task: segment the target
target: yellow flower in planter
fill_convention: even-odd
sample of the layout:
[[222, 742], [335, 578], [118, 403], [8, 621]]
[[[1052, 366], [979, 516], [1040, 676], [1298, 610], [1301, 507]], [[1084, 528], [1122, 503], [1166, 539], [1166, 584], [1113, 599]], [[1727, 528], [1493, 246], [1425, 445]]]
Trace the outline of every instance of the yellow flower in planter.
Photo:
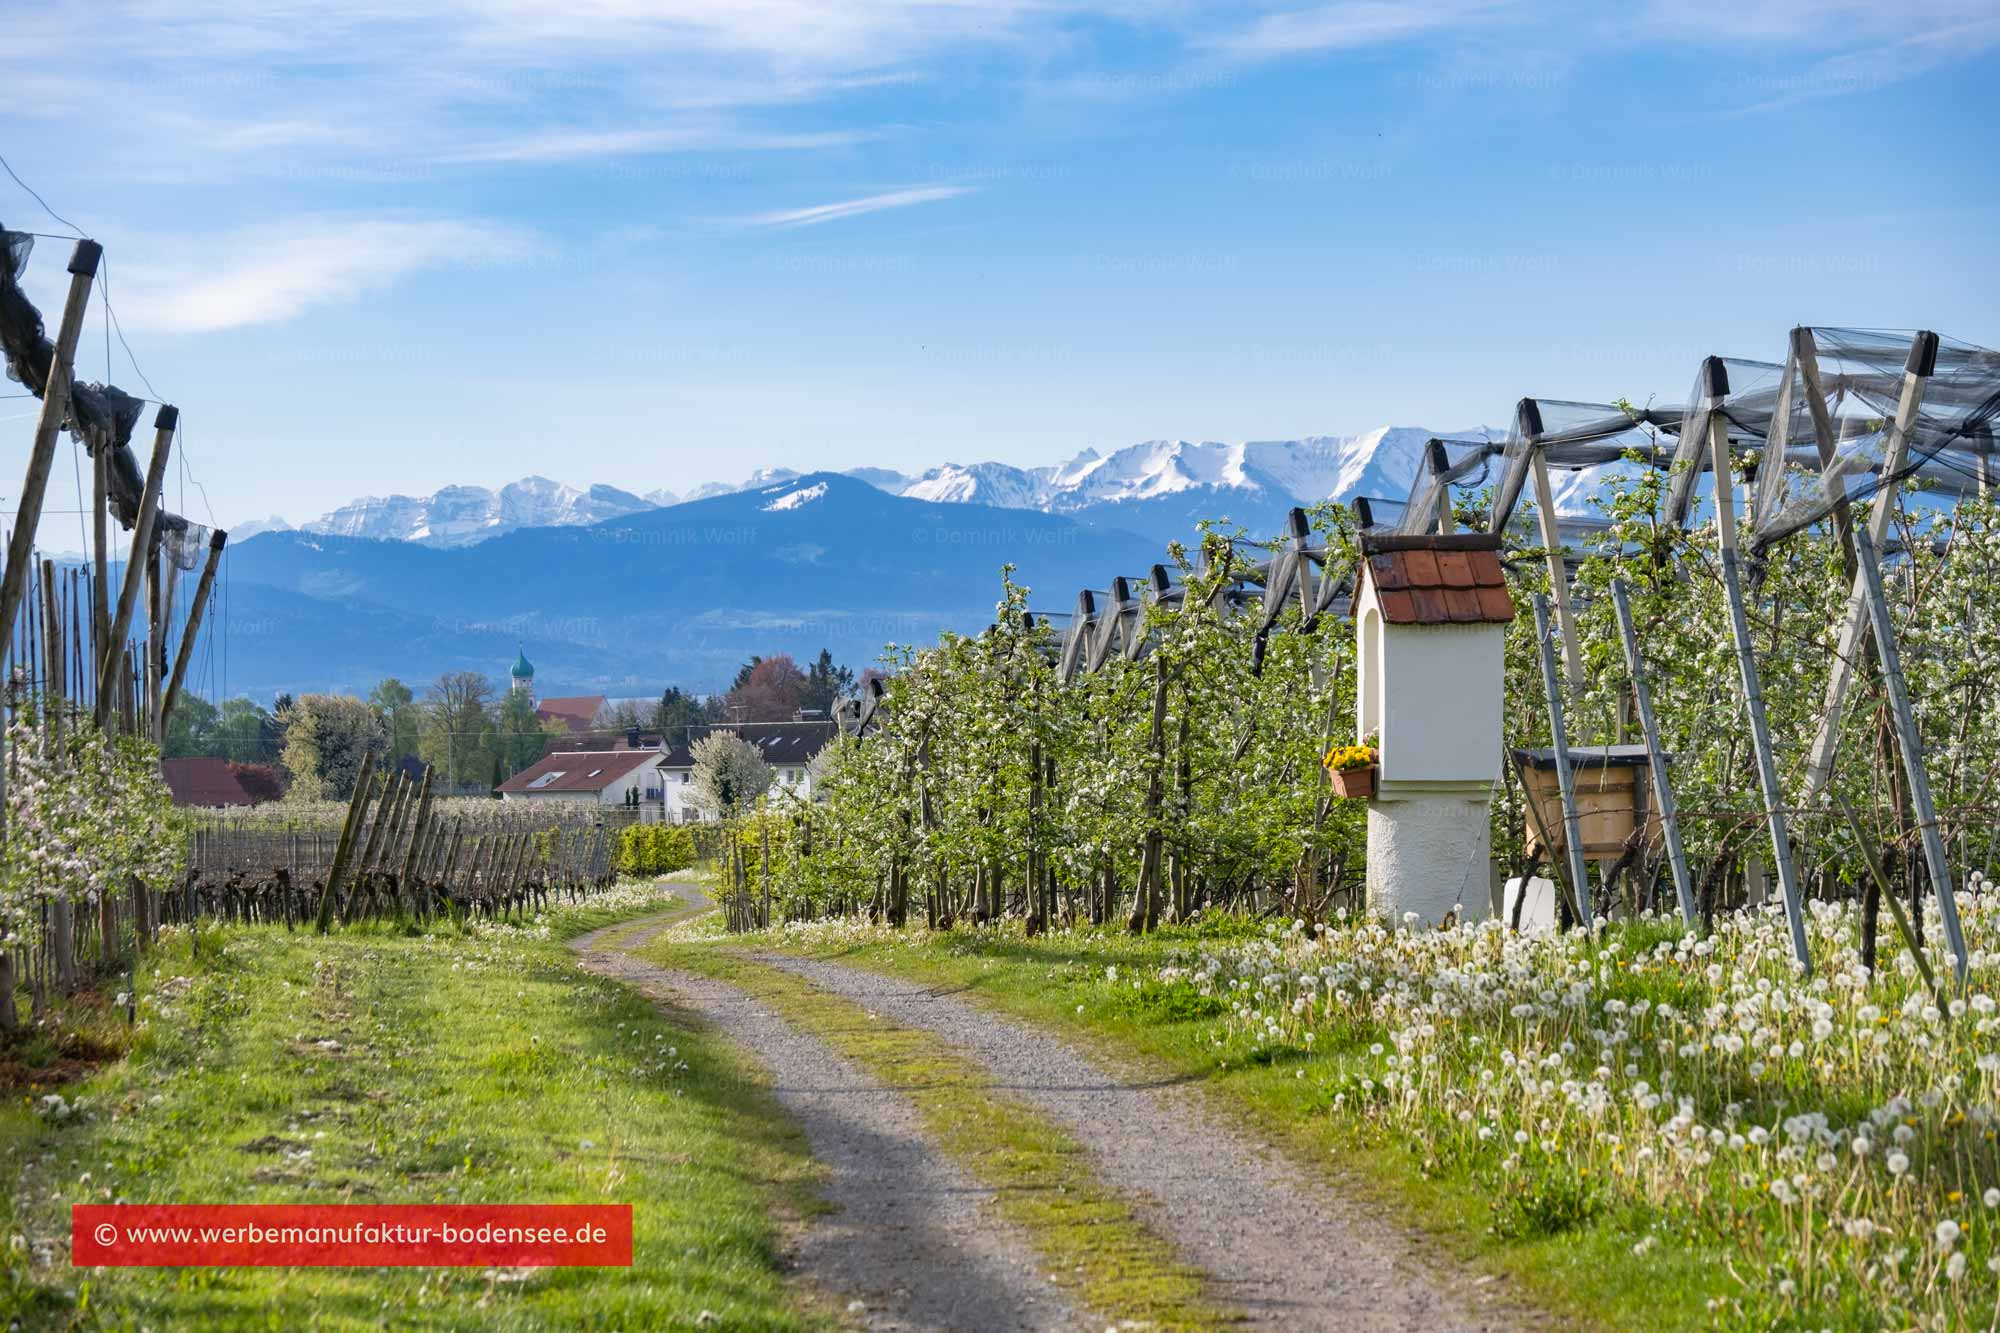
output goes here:
[[1378, 760], [1377, 750], [1370, 744], [1355, 744], [1331, 748], [1322, 759], [1323, 767], [1332, 771], [1348, 771], [1376, 766]]

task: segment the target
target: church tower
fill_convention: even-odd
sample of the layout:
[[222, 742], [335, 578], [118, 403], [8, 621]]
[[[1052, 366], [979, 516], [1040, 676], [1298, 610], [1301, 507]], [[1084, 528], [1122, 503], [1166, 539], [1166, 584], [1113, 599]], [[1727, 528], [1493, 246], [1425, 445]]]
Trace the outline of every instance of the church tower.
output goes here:
[[514, 692], [525, 695], [530, 703], [534, 702], [534, 668], [525, 655], [524, 648], [517, 649], [517, 659], [511, 670], [511, 687]]

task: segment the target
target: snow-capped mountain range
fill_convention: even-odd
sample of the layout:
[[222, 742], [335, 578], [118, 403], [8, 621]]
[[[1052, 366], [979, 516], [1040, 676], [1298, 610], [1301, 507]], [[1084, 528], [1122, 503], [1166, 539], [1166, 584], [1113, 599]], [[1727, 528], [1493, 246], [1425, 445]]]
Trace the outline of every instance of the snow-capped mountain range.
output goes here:
[[[588, 525], [678, 503], [681, 497], [660, 489], [643, 496], [607, 485], [594, 485], [582, 490], [533, 475], [495, 490], [471, 485], [447, 486], [428, 496], [361, 497], [303, 525], [303, 531], [319, 534], [407, 541], [438, 547], [468, 546], [520, 528]], [[261, 532], [290, 530], [291, 524], [276, 516], [238, 525], [231, 534], [239, 541]]]
[[[1354, 435], [1236, 443], [1152, 440], [1102, 454], [1089, 448], [1059, 465], [1024, 468], [996, 462], [939, 465], [914, 476], [871, 466], [844, 473], [889, 494], [936, 503], [967, 503], [1061, 514], [1147, 532], [1160, 527], [1186, 537], [1193, 517], [1229, 518], [1261, 527], [1290, 505], [1366, 496], [1400, 500], [1408, 494], [1429, 438], [1502, 438], [1490, 428], [1448, 433], [1413, 427], [1384, 427]], [[304, 525], [306, 532], [453, 546], [471, 545], [520, 528], [588, 525], [674, 504], [781, 485], [802, 475], [790, 468], [759, 469], [738, 485], [709, 483], [680, 496], [663, 489], [641, 494], [602, 484], [581, 490], [535, 476], [495, 489], [450, 485], [429, 496], [362, 497]], [[239, 538], [289, 526], [276, 518], [238, 526]]]

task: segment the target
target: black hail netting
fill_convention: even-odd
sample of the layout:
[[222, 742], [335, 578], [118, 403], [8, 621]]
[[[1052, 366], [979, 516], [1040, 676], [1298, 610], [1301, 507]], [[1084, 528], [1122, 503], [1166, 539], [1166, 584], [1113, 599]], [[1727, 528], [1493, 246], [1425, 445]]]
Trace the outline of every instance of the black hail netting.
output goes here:
[[1540, 451], [1550, 466], [1574, 470], [1616, 462], [1632, 451], [1654, 467], [1667, 467], [1673, 453], [1671, 436], [1681, 429], [1681, 412], [1651, 407], [1632, 407], [1531, 398], [1520, 400], [1503, 452], [1505, 461], [1488, 529], [1501, 532], [1511, 523], [1535, 453]]
[[1488, 440], [1432, 439], [1426, 446], [1425, 455], [1396, 524], [1396, 531], [1413, 535], [1436, 530], [1442, 506], [1449, 502], [1451, 491], [1474, 492], [1494, 482], [1505, 444]]
[[[121, 526], [129, 531], [135, 526], [144, 489], [144, 475], [130, 446], [131, 436], [144, 410], [145, 401], [110, 385], [72, 380], [68, 429], [94, 459], [104, 450], [109, 461], [107, 493]], [[0, 353], [4, 353], [8, 377], [28, 388], [38, 399], [44, 394], [55, 351], [41, 315], [22, 290], [19, 281], [34, 246], [32, 235], [0, 229]], [[207, 530], [193, 527], [187, 520], [162, 508], [155, 521], [159, 541], [198, 551], [205, 545]], [[175, 549], [172, 558], [180, 568], [192, 568], [184, 549]]]
[[[1673, 458], [1666, 517], [1675, 526], [1685, 527], [1698, 508], [1703, 476], [1712, 472], [1710, 441], [1712, 422], [1719, 418], [1727, 425], [1731, 458], [1756, 458], [1764, 448], [1775, 406], [1783, 367], [1773, 363], [1712, 356], [1705, 360], [1688, 398]], [[1706, 493], [1713, 495], [1712, 476]]]
[[[1933, 366], [1926, 338], [1906, 332], [1813, 328], [1796, 330], [1777, 388], [1764, 459], [1758, 470], [1754, 510], [1755, 546], [1761, 550], [1899, 482], [1916, 479], [1924, 491], [1939, 498], [1954, 498], [1977, 489], [1991, 477], [1994, 422], [2000, 411], [2000, 353], [1952, 339], [1937, 337]], [[1900, 452], [1895, 447], [1893, 427], [1910, 373], [1924, 372], [1921, 402]], [[1825, 417], [1815, 411], [1809, 371], [1816, 367]]]

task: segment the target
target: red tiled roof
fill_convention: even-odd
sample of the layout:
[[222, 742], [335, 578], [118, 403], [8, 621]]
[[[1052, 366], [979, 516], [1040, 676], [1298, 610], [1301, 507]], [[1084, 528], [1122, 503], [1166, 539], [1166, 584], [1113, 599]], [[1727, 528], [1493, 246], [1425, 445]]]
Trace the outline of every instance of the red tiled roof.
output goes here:
[[1362, 535], [1363, 568], [1373, 585], [1384, 620], [1392, 624], [1453, 624], [1510, 623], [1516, 613], [1499, 559], [1500, 539], [1497, 534]]
[[621, 751], [560, 752], [549, 755], [501, 784], [498, 790], [503, 793], [524, 794], [600, 792], [642, 766], [659, 758], [659, 750], [625, 750]]
[[256, 803], [231, 769], [227, 760], [215, 757], [165, 759], [161, 765], [162, 775], [169, 787], [174, 805], [214, 808], [249, 806]]
[[539, 720], [561, 720], [574, 732], [586, 731], [605, 702], [605, 695], [554, 697], [543, 699], [537, 704], [536, 713]]

